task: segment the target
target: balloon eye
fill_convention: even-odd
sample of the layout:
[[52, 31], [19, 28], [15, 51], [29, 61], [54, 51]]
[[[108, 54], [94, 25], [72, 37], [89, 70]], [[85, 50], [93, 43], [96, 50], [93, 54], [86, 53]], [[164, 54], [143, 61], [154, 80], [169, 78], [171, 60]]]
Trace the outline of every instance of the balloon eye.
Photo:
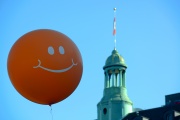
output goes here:
[[60, 54], [64, 54], [65, 52], [63, 47], [61, 46], [60, 45], [59, 50]]
[[51, 55], [55, 54], [54, 53], [54, 48], [51, 46], [49, 46], [48, 49], [48, 53]]

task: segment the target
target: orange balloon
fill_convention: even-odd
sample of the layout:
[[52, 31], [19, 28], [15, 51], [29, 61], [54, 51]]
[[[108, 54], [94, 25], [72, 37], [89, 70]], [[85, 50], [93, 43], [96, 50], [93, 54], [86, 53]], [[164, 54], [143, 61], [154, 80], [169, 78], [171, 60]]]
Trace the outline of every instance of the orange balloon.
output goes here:
[[69, 96], [75, 90], [79, 83], [81, 79], [83, 68], [81, 55], [77, 47], [70, 38], [63, 34], [59, 32], [53, 30], [43, 29], [32, 31], [24, 35], [18, 39], [12, 47], [9, 54], [8, 59], [7, 65], [8, 69], [8, 73], [11, 81], [16, 90], [23, 96], [31, 101], [41, 104], [51, 105], [58, 102], [63, 100]]

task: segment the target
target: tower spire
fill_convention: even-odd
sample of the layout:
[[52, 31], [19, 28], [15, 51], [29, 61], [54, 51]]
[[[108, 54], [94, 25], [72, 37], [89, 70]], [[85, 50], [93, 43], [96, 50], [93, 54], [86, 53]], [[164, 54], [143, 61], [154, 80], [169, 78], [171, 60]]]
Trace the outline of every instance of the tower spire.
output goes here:
[[116, 8], [112, 9], [114, 10], [114, 17], [113, 26], [113, 30], [114, 42], [114, 50], [116, 50]]
[[125, 75], [127, 66], [126, 66], [124, 58], [120, 55], [116, 49], [116, 8], [114, 8], [114, 16], [113, 27], [114, 45], [114, 49], [112, 52], [112, 53], [107, 59], [103, 68], [104, 72], [104, 89], [103, 96], [99, 103], [97, 105], [98, 119], [96, 120], [122, 120], [122, 118], [133, 111], [133, 104], [131, 100], [129, 98], [127, 94], [126, 83], [126, 79]]

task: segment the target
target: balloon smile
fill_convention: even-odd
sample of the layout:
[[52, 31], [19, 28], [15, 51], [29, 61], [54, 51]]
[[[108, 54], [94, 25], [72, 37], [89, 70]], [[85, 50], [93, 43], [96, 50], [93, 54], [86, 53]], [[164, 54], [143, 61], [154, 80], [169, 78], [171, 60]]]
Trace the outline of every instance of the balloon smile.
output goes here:
[[72, 65], [67, 68], [59, 70], [55, 70], [43, 67], [42, 65], [41, 67], [41, 61], [38, 59], [39, 64], [38, 65], [33, 67], [34, 68], [40, 68], [47, 71], [57, 73], [65, 72], [71, 69], [72, 67], [77, 65], [77, 63], [74, 63], [73, 58], [72, 61]]

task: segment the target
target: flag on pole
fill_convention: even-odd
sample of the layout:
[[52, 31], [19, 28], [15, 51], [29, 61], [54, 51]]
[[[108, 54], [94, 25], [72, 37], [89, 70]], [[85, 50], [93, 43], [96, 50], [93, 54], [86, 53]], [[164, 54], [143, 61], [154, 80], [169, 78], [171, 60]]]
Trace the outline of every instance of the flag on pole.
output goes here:
[[116, 35], [116, 18], [114, 16], [113, 27], [113, 35]]

